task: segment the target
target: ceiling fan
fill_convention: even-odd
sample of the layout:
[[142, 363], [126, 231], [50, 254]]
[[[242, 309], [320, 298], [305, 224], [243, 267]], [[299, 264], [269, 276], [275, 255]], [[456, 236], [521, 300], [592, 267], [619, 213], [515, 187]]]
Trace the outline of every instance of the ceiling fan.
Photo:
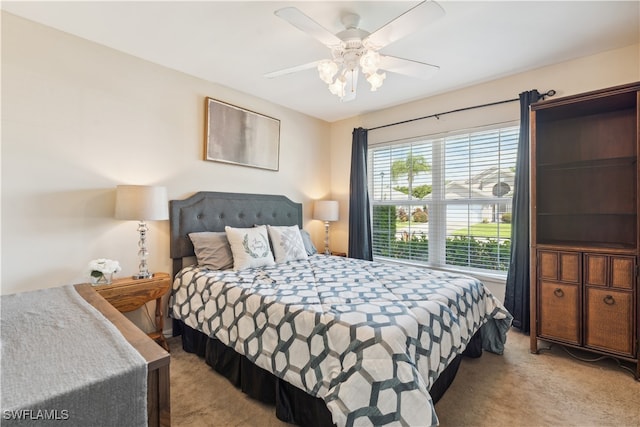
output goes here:
[[341, 101], [355, 100], [359, 69], [375, 91], [380, 87], [387, 75], [382, 70], [424, 79], [431, 77], [440, 67], [417, 61], [379, 54], [380, 49], [424, 27], [445, 14], [441, 6], [433, 0], [425, 0], [371, 33], [358, 27], [360, 19], [359, 15], [352, 13], [343, 14], [341, 21], [346, 29], [336, 34], [332, 33], [295, 7], [287, 7], [274, 11], [275, 15], [283, 19], [322, 43], [331, 50], [331, 59], [325, 59], [265, 74], [268, 79], [313, 68], [317, 68], [320, 77], [328, 86], [331, 93], [340, 97]]

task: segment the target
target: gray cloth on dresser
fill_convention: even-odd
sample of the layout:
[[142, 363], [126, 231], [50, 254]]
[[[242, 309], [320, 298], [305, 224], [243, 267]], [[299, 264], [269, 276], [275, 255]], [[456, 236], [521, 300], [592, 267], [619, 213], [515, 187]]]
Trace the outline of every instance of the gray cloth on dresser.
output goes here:
[[96, 426], [143, 426], [147, 424], [147, 369], [145, 360], [124, 338], [113, 324], [78, 294], [72, 286], [54, 288], [2, 296], [0, 300], [1, 386], [2, 425], [35, 425]]

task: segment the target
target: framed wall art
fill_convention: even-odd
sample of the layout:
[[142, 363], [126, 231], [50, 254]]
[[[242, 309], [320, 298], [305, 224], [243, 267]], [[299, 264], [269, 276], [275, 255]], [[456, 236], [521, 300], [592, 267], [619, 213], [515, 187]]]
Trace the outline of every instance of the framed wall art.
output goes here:
[[206, 99], [205, 160], [235, 164], [277, 171], [279, 167], [279, 155], [280, 121], [276, 119], [207, 97]]

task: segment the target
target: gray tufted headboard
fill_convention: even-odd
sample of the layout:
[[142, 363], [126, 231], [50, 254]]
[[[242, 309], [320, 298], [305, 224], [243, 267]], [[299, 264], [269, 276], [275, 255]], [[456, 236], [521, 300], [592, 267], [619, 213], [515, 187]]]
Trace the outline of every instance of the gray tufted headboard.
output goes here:
[[173, 200], [169, 201], [170, 221], [170, 256], [173, 260], [173, 276], [183, 267], [183, 258], [195, 256], [194, 249], [188, 234], [193, 232], [214, 231], [223, 231], [226, 225], [234, 227], [252, 227], [257, 224], [284, 225], [297, 225], [302, 228], [302, 204], [294, 202], [282, 195], [270, 195], [214, 192], [198, 192], [183, 200]]

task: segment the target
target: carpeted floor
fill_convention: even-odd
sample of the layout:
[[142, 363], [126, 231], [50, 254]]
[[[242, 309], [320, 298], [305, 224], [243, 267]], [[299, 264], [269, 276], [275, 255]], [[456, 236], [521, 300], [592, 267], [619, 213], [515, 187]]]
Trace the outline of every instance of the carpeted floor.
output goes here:
[[[455, 380], [445, 395], [435, 406], [442, 427], [465, 426], [585, 426], [640, 426], [640, 381], [636, 381], [630, 372], [619, 368], [610, 358], [592, 364], [573, 359], [560, 346], [536, 355], [529, 353], [529, 337], [513, 329], [509, 334], [505, 354], [497, 355], [486, 352], [478, 359], [464, 359]], [[195, 355], [185, 353], [181, 348], [180, 337], [169, 339], [171, 347], [171, 398], [172, 426], [258, 426], [262, 427], [291, 426], [276, 419], [274, 408], [249, 399], [216, 373]], [[580, 352], [580, 356], [594, 358], [592, 354]]]

